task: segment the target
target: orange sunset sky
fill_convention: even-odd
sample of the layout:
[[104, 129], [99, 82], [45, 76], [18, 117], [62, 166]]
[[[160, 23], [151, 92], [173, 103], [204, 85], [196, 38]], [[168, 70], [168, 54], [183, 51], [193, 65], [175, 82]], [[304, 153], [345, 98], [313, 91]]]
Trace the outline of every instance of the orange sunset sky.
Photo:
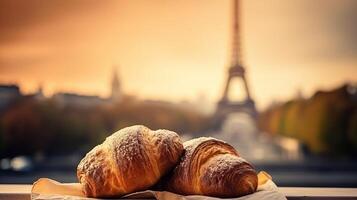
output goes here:
[[[0, 0], [0, 83], [18, 83], [24, 93], [33, 92], [41, 82], [47, 96], [59, 91], [65, 91], [108, 96], [110, 91], [110, 81], [113, 66], [117, 66], [124, 92], [141, 98], [160, 99], [172, 101], [195, 100], [199, 94], [204, 94], [210, 102], [215, 102], [221, 97], [230, 55], [231, 1], [227, 0], [120, 0], [116, 1], [78, 0], [69, 1], [63, 0]], [[255, 99], [259, 108], [263, 108], [274, 100], [286, 100], [293, 97], [299, 88], [304, 95], [308, 96], [318, 89], [333, 89], [344, 82], [357, 82], [357, 0], [243, 0], [241, 11], [242, 43], [244, 62], [252, 95]]]

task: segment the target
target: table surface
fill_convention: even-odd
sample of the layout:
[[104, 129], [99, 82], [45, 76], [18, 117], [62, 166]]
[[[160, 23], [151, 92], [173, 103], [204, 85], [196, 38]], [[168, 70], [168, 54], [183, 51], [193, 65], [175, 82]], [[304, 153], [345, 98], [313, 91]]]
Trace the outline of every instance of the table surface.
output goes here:
[[[279, 191], [287, 196], [288, 199], [345, 199], [357, 199], [357, 188], [328, 188], [306, 187], [279, 187]], [[12, 184], [0, 184], [0, 199], [30, 199], [30, 194], [32, 185]]]

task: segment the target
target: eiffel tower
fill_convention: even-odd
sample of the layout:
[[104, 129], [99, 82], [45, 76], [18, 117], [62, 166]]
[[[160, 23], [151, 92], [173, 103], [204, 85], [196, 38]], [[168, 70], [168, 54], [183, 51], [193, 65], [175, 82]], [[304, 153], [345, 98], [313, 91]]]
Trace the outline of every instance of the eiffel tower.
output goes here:
[[[240, 41], [239, 11], [239, 0], [234, 0], [233, 5], [233, 30], [231, 63], [228, 72], [228, 77], [224, 88], [224, 92], [222, 97], [218, 103], [216, 109], [214, 116], [214, 126], [216, 127], [220, 126], [229, 114], [234, 113], [245, 113], [249, 115], [255, 122], [257, 115], [257, 113], [254, 101], [251, 97], [249, 89], [245, 75], [245, 68], [243, 67], [242, 60]], [[230, 101], [228, 98], [228, 94], [230, 87], [231, 83], [234, 78], [241, 79], [243, 83], [246, 96], [244, 100], [238, 101]]]

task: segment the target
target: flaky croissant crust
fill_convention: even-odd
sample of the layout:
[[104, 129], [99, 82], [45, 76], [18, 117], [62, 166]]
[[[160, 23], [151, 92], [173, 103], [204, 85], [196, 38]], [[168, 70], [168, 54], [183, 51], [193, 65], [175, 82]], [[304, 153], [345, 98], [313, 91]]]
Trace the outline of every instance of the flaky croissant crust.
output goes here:
[[251, 165], [239, 156], [238, 152], [230, 145], [223, 141], [208, 137], [201, 137], [184, 143], [184, 147], [185, 151], [178, 165], [167, 179], [165, 186], [169, 191], [186, 195], [193, 194], [197, 194], [221, 197], [234, 197], [241, 196], [252, 193], [257, 189], [257, 176], [255, 171]]
[[122, 129], [108, 137], [104, 142], [93, 149], [82, 159], [77, 168], [77, 176], [82, 186], [84, 194], [89, 197], [112, 197], [121, 196], [129, 193], [146, 189], [153, 185], [169, 170], [176, 165], [183, 151], [183, 146], [179, 136], [174, 132], [166, 130], [161, 130], [153, 131], [144, 126], [138, 125]]

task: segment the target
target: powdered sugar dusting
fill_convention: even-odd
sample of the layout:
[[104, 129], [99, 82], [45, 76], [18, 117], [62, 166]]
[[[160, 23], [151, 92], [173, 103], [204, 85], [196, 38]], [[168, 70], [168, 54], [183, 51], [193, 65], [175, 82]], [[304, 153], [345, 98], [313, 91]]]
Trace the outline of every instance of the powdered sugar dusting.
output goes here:
[[133, 126], [122, 129], [116, 132], [107, 138], [104, 143], [109, 145], [111, 149], [115, 149], [117, 155], [116, 158], [125, 158], [130, 161], [132, 160], [134, 156], [138, 156], [139, 152], [140, 154], [140, 149], [143, 149], [143, 143], [140, 143], [138, 139], [138, 134], [142, 134], [151, 130], [146, 127], [141, 125], [135, 125], [137, 126]]
[[213, 173], [216, 177], [218, 173], [220, 176], [224, 176], [226, 172], [230, 170], [236, 166], [241, 164], [243, 163], [247, 163], [244, 159], [235, 155], [227, 154], [220, 154], [222, 155], [218, 155], [212, 159], [211, 163], [214, 163], [214, 165], [209, 165], [207, 170], [205, 174], [206, 175], [210, 177], [214, 176], [213, 175]]

